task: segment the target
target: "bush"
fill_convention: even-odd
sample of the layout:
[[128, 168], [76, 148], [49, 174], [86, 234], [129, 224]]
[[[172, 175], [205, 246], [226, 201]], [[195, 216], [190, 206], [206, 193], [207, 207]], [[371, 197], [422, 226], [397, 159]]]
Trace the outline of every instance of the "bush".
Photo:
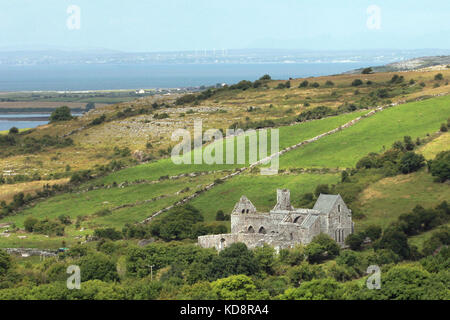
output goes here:
[[363, 81], [360, 79], [355, 79], [351, 84], [351, 85], [357, 87], [355, 86], [359, 86], [363, 85]]
[[31, 215], [27, 217], [24, 222], [24, 227], [27, 232], [33, 232], [34, 227], [39, 220], [37, 218], [33, 217]]
[[19, 129], [16, 127], [11, 127], [9, 130], [9, 134], [17, 134], [19, 133]]
[[436, 74], [434, 78], [436, 81], [440, 81], [443, 80], [443, 74], [441, 73], [437, 73], [439, 74]]
[[340, 248], [339, 246], [332, 238], [325, 234], [319, 234], [313, 238], [312, 242], [306, 246], [305, 253], [308, 258], [308, 261], [312, 263], [318, 263], [325, 260], [333, 258], [339, 254]]
[[96, 279], [104, 281], [118, 281], [119, 277], [116, 269], [116, 265], [107, 255], [100, 253], [95, 254], [89, 254], [81, 258], [80, 265], [82, 281], [94, 280]]
[[12, 263], [10, 255], [5, 251], [1, 249], [0, 250], [0, 276], [2, 276], [6, 274], [10, 268]]
[[51, 114], [50, 118], [50, 122], [67, 121], [73, 119], [72, 115], [71, 114], [70, 108], [66, 106], [62, 106], [54, 110]]
[[430, 165], [430, 169], [432, 176], [435, 176], [437, 181], [440, 182], [444, 182], [448, 180], [450, 180], [450, 151], [445, 151], [438, 153], [434, 160], [432, 160]]
[[364, 68], [361, 73], [364, 74], [369, 74], [373, 73], [373, 69], [370, 67], [366, 68]]
[[375, 250], [384, 249], [388, 249], [392, 251], [405, 259], [409, 258], [410, 254], [410, 248], [408, 244], [408, 239], [405, 233], [397, 228], [390, 225], [384, 232], [380, 240], [379, 240], [374, 244]]
[[233, 243], [220, 252], [218, 256], [215, 257], [209, 266], [209, 270], [207, 271], [208, 277], [210, 280], [226, 277], [232, 275], [236, 275], [241, 274], [250, 276], [255, 274], [261, 270], [253, 252], [247, 248], [246, 244], [240, 243]]
[[102, 115], [94, 119], [91, 123], [91, 125], [100, 125], [102, 123], [106, 120], [106, 116], [104, 115]]
[[400, 161], [399, 166], [400, 171], [404, 174], [406, 174], [417, 171], [418, 170], [423, 167], [425, 163], [425, 159], [422, 155], [414, 153], [415, 152], [406, 152], [403, 156]]
[[365, 237], [364, 233], [355, 233], [347, 236], [347, 237], [345, 240], [345, 244], [349, 246], [351, 250], [360, 250], [364, 241]]
[[443, 123], [442, 123], [440, 127], [440, 131], [443, 132], [447, 132], [448, 130], [447, 124]]
[[308, 87], [309, 83], [307, 80], [305, 80], [301, 82], [299, 86], [299, 88], [303, 88]]
[[94, 232], [94, 236], [100, 238], [113, 240], [118, 240], [122, 239], [122, 234], [121, 232], [116, 230], [113, 228], [106, 228], [102, 229], [96, 229]]

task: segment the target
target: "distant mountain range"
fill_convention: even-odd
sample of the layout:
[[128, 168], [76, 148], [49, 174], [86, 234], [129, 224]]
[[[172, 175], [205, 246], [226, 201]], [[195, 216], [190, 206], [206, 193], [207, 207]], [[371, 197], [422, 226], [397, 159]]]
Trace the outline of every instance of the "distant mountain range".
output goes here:
[[372, 65], [380, 65], [392, 63], [402, 63], [407, 60], [423, 56], [450, 55], [450, 50], [436, 49], [406, 50], [388, 50], [354, 51], [318, 51], [259, 49], [237, 50], [198, 50], [171, 52], [142, 52], [132, 53], [101, 49], [60, 49], [46, 48], [29, 50], [25, 49], [0, 48], [0, 66], [66, 65], [71, 64], [77, 65], [102, 64], [240, 64], [263, 63], [333, 63], [366, 62]]

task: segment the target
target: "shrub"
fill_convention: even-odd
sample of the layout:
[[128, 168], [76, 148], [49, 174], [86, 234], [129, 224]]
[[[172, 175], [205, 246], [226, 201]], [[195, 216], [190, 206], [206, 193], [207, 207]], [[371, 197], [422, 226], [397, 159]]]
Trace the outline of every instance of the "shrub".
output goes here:
[[440, 81], [443, 80], [443, 74], [441, 73], [437, 73], [439, 74], [436, 74], [434, 78], [436, 81]]
[[359, 86], [363, 85], [363, 81], [360, 79], [356, 79], [352, 81], [351, 85], [357, 87], [355, 86]]
[[31, 215], [27, 217], [24, 222], [24, 226], [25, 230], [29, 232], [33, 232], [34, 227], [39, 220], [37, 218], [33, 217]]
[[82, 277], [83, 281], [93, 280], [96, 279], [104, 281], [118, 281], [119, 277], [116, 269], [116, 265], [107, 255], [100, 253], [94, 254], [89, 254], [81, 258], [80, 263], [80, 268], [82, 271]]
[[308, 87], [309, 83], [307, 80], [302, 81], [299, 85], [299, 88], [303, 88]]
[[364, 68], [361, 73], [364, 74], [369, 74], [373, 73], [373, 69], [370, 67], [366, 68]]
[[448, 128], [446, 124], [444, 123], [442, 123], [440, 129], [441, 132], [447, 132], [448, 130]]
[[435, 176], [437, 181], [440, 182], [444, 182], [448, 180], [450, 180], [450, 151], [445, 151], [438, 153], [434, 160], [432, 160], [430, 167], [430, 169], [432, 176]]
[[17, 134], [19, 133], [19, 129], [16, 127], [11, 127], [9, 130], [9, 134]]
[[102, 229], [96, 229], [94, 232], [94, 236], [100, 238], [113, 240], [118, 240], [122, 239], [122, 234], [121, 232], [116, 230], [113, 228], [106, 228]]
[[66, 106], [62, 106], [54, 110], [51, 114], [50, 118], [50, 122], [67, 121], [73, 119], [72, 115], [71, 114], [70, 108]]
[[425, 163], [425, 159], [422, 155], [414, 153], [415, 152], [406, 152], [403, 156], [400, 161], [399, 167], [400, 171], [404, 174], [406, 174], [417, 171], [418, 170], [422, 167], [423, 167]]
[[345, 244], [349, 246], [351, 250], [360, 250], [364, 241], [365, 237], [364, 233], [355, 233], [347, 236], [347, 237], [345, 240]]

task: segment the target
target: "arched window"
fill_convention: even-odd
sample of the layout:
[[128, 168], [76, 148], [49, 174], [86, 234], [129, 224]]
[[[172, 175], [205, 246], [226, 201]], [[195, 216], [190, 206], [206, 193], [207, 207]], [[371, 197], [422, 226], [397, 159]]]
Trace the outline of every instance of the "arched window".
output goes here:
[[339, 203], [338, 208], [338, 212], [341, 212], [341, 205]]
[[246, 213], [249, 213], [249, 209], [248, 210], [247, 208]]
[[220, 251], [221, 250], [225, 248], [226, 240], [223, 238], [221, 238], [219, 246]]
[[253, 227], [251, 226], [249, 226], [248, 229], [248, 233], [254, 233], [255, 232]]
[[245, 209], [242, 209], [242, 213], [245, 213]]
[[290, 233], [290, 240], [293, 240], [293, 233]]
[[266, 234], [266, 231], [264, 227], [260, 227], [259, 231], [257, 232], [261, 234]]

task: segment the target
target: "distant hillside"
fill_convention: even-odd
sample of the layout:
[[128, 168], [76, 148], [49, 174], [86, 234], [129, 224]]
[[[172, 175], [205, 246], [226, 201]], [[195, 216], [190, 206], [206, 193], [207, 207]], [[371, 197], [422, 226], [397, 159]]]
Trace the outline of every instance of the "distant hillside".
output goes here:
[[[385, 72], [408, 71], [415, 70], [437, 66], [441, 66], [450, 65], [450, 56], [430, 56], [424, 57], [416, 58], [404, 61], [392, 63], [382, 66], [372, 67], [373, 72], [379, 73], [380, 72]], [[358, 69], [354, 70], [344, 73], [347, 74], [358, 74], [362, 72], [363, 68]]]

